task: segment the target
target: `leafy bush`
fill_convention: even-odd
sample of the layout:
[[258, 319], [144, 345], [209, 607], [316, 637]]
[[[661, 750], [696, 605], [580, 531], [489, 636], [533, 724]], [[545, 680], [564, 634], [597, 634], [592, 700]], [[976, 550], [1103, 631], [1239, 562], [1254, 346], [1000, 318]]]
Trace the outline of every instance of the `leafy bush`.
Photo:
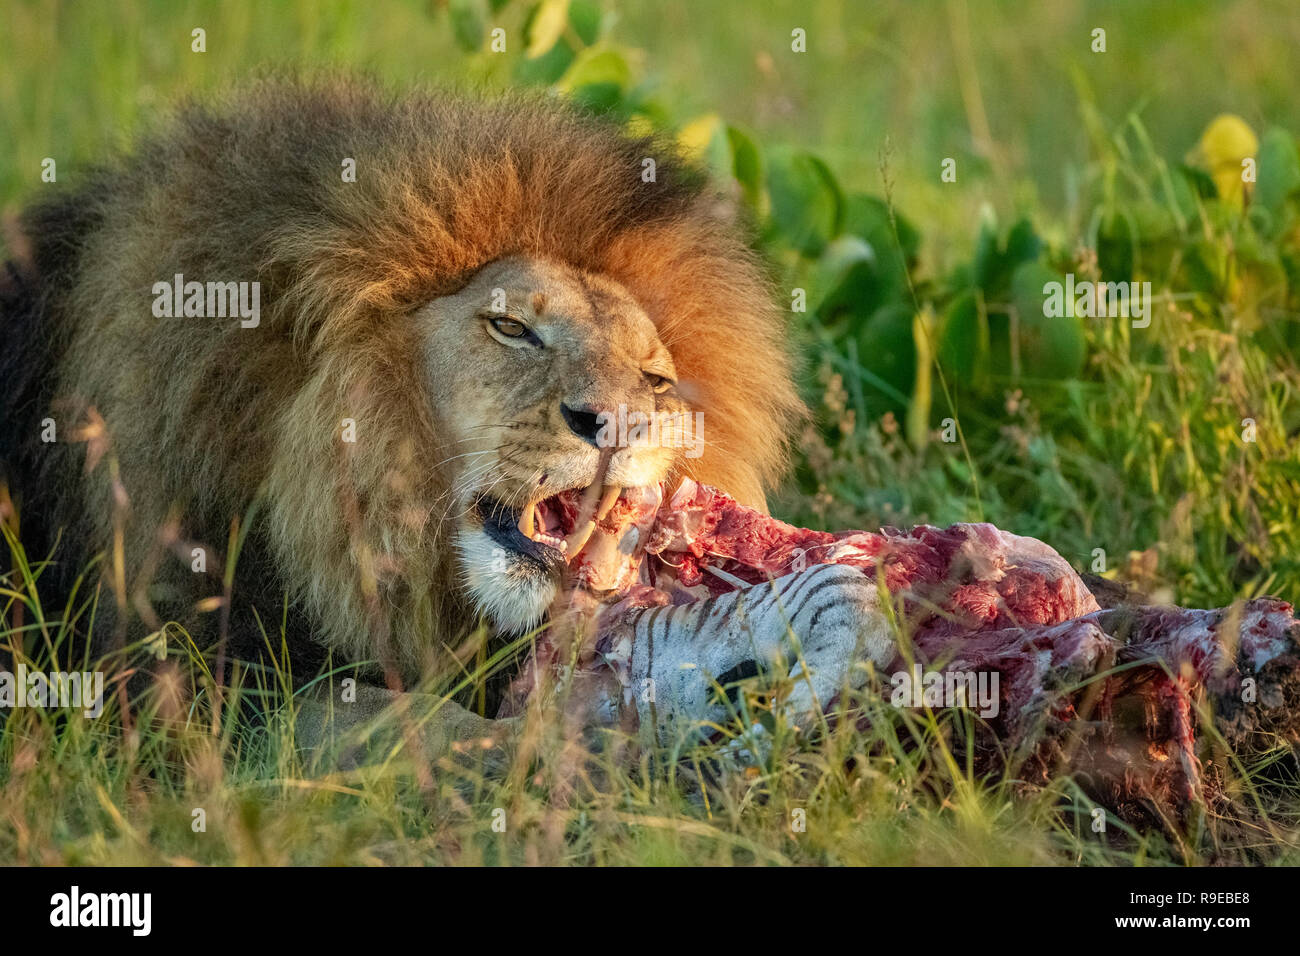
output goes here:
[[[817, 413], [816, 427], [804, 435], [795, 486], [777, 504], [794, 521], [832, 526], [985, 519], [1047, 540], [1082, 567], [1131, 578], [1165, 598], [1212, 605], [1265, 591], [1300, 599], [1295, 548], [1298, 464], [1295, 349], [1300, 339], [1300, 164], [1294, 134], [1274, 127], [1260, 138], [1237, 116], [1217, 117], [1185, 159], [1164, 159], [1135, 115], [1110, 129], [1085, 97], [1090, 157], [1078, 181], [1079, 234], [1050, 240], [1029, 215], [1002, 226], [988, 207], [973, 226], [968, 260], [929, 276], [918, 267], [924, 235], [891, 201], [889, 157], [881, 157], [882, 196], [845, 190], [828, 161], [802, 148], [758, 142], [752, 133], [714, 114], [680, 117], [640, 77], [641, 54], [606, 41], [599, 6], [591, 0], [544, 0], [527, 8], [528, 55], [516, 65], [515, 80], [543, 84], [639, 128], [669, 129], [759, 226], [758, 238], [790, 303], [793, 332], [807, 355], [803, 386]], [[1076, 281], [1151, 283], [1153, 313], [1146, 328], [1125, 318], [1048, 314], [1045, 286]]]

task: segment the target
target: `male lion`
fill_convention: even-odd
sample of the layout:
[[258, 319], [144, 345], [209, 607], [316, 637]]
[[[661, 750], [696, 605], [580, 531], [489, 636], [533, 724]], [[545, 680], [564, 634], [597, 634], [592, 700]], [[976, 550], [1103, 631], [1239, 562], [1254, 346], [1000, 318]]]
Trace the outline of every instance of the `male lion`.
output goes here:
[[[703, 175], [663, 144], [544, 98], [469, 99], [440, 94], [393, 97], [362, 83], [261, 83], [218, 104], [190, 104], [132, 152], [38, 196], [9, 233], [0, 322], [4, 340], [0, 467], [12, 504], [2, 506], [31, 556], [54, 559], [40, 583], [56, 609], [94, 554], [104, 554], [95, 642], [102, 649], [143, 636], [173, 618], [205, 641], [226, 640], [232, 654], [256, 654], [283, 624], [298, 676], [310, 676], [329, 650], [336, 660], [378, 662], [392, 687], [437, 671], [484, 619], [496, 634], [517, 634], [544, 620], [566, 562], [581, 546], [582, 528], [557, 535], [555, 495], [580, 488], [605, 509], [621, 489], [689, 476], [761, 509], [765, 488], [782, 470], [787, 437], [801, 415], [780, 316], [761, 269]], [[605, 448], [596, 433], [609, 415], [665, 416], [686, 411], [703, 416], [702, 453], [664, 444]]]

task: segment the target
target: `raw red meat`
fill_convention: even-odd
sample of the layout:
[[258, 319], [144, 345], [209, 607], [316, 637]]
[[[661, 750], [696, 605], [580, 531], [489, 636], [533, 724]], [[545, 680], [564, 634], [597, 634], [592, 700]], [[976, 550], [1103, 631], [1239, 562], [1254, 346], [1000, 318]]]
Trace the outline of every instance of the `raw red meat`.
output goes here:
[[[902, 601], [902, 632], [910, 637], [911, 650], [894, 661], [894, 670], [908, 669], [912, 659], [947, 673], [998, 673], [999, 713], [986, 724], [998, 748], [1018, 755], [1045, 778], [1064, 759], [1130, 789], [1137, 788], [1185, 801], [1200, 792], [1202, 771], [1196, 755], [1197, 703], [1208, 700], [1220, 731], [1232, 745], [1249, 746], [1258, 734], [1280, 733], [1296, 741], [1300, 700], [1300, 630], [1287, 603], [1264, 598], [1218, 611], [1146, 606], [1103, 610], [1078, 574], [1051, 547], [983, 524], [830, 533], [798, 528], [743, 506], [716, 489], [685, 480], [664, 504], [660, 489], [628, 489], [577, 559], [570, 602], [600, 611], [595, 635], [579, 656], [579, 666], [625, 676], [631, 651], [620, 625], [647, 608], [704, 600], [823, 563], [857, 568]], [[504, 712], [517, 709], [534, 685], [534, 672], [524, 674]], [[553, 650], [544, 640], [533, 666], [550, 662]], [[1126, 700], [1139, 700], [1138, 714], [1117, 716]]]

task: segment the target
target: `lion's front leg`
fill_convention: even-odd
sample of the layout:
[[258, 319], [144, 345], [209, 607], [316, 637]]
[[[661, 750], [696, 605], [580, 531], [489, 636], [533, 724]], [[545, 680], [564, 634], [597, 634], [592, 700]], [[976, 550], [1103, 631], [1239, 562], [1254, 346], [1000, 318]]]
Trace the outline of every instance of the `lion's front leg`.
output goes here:
[[803, 724], [846, 687], [862, 687], [867, 675], [854, 665], [865, 660], [884, 667], [897, 651], [887, 618], [881, 611], [875, 582], [855, 568], [827, 564], [687, 605], [650, 608], [639, 612], [629, 621], [631, 649], [630, 679], [642, 728], [651, 728], [659, 742], [669, 744], [687, 735], [698, 735], [703, 724], [726, 720], [727, 704], [718, 700], [715, 687], [775, 666], [789, 672], [795, 683], [784, 703], [789, 716]]
[[418, 692], [398, 692], [359, 681], [346, 692], [320, 685], [299, 697], [295, 728], [299, 748], [326, 756], [347, 769], [389, 754], [394, 746], [403, 744], [419, 753], [420, 758], [434, 764], [449, 758], [458, 764], [494, 775], [503, 774], [508, 768], [519, 721], [512, 718], [488, 719], [475, 714], [450, 699]]

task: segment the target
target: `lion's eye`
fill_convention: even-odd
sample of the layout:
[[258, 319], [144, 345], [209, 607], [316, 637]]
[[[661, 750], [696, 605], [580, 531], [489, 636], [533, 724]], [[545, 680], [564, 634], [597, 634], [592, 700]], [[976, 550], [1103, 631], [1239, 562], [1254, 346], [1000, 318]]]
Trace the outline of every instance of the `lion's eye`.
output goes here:
[[519, 343], [539, 347], [543, 345], [542, 341], [535, 332], [522, 322], [505, 315], [491, 315], [486, 317], [495, 335], [502, 340], [513, 340]]
[[526, 336], [529, 330], [524, 324], [508, 317], [494, 317], [491, 321], [495, 329], [503, 335], [513, 338], [520, 338]]
[[670, 379], [664, 376], [653, 373], [645, 373], [648, 380], [655, 394], [663, 394], [673, 387], [675, 383]]

